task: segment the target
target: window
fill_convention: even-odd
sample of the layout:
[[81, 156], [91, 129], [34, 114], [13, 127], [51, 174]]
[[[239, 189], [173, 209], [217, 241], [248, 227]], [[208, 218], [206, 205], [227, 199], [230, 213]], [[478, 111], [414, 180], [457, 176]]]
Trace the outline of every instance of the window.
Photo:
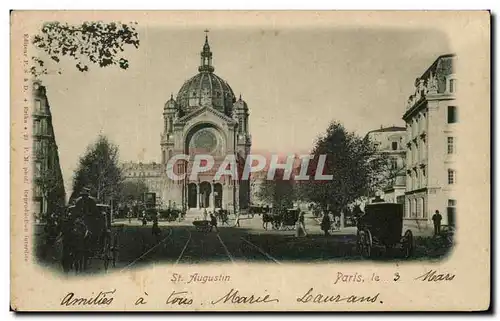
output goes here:
[[454, 154], [455, 152], [455, 141], [454, 137], [447, 137], [447, 150], [448, 154]]
[[456, 90], [456, 79], [449, 79], [449, 87], [448, 89], [450, 93], [454, 93]]
[[35, 184], [34, 193], [34, 197], [37, 198], [41, 197], [42, 195], [40, 186], [37, 184]]
[[40, 177], [42, 173], [42, 164], [39, 162], [35, 162], [35, 177]]
[[398, 143], [396, 142], [392, 142], [392, 150], [397, 150], [398, 148]]
[[46, 128], [46, 121], [47, 120], [44, 119], [40, 120], [40, 130], [39, 134], [43, 135], [47, 135], [48, 134]]
[[425, 198], [422, 197], [421, 200], [422, 214], [422, 218], [427, 218], [427, 213], [425, 201]]
[[455, 184], [456, 182], [456, 175], [455, 170], [449, 169], [448, 170], [448, 184]]
[[448, 199], [448, 207], [456, 207], [456, 203], [457, 201], [453, 199]]
[[457, 121], [457, 107], [455, 106], [448, 106], [448, 124], [456, 123]]
[[391, 169], [392, 169], [396, 170], [398, 167], [398, 160], [394, 158], [392, 158], [391, 161]]
[[34, 123], [34, 135], [36, 135], [40, 134], [40, 120], [35, 120]]
[[40, 141], [35, 141], [34, 144], [34, 153], [37, 157], [40, 154], [41, 150], [41, 145]]
[[35, 100], [35, 110], [36, 112], [40, 112], [41, 110], [41, 101], [39, 100]]

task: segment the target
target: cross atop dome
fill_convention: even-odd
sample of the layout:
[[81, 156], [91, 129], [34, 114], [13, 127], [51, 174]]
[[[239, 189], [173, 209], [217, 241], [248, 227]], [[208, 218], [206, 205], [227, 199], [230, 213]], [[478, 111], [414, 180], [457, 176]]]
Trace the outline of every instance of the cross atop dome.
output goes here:
[[214, 67], [212, 65], [212, 54], [208, 40], [208, 34], [209, 30], [205, 29], [204, 31], [206, 35], [205, 36], [205, 41], [202, 52], [201, 53], [201, 63], [198, 69], [201, 72], [210, 72], [210, 73], [214, 71]]

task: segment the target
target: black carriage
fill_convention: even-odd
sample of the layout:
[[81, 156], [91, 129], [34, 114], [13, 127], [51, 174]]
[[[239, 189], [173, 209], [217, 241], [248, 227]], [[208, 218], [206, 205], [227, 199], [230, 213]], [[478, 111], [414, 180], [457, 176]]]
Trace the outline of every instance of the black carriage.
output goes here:
[[263, 213], [263, 225], [264, 229], [267, 229], [267, 223], [271, 223], [273, 229], [278, 230], [294, 230], [296, 226], [297, 221], [299, 217], [300, 211], [297, 209], [278, 209], [270, 213]]
[[175, 221], [179, 219], [179, 218], [183, 216], [183, 214], [182, 210], [178, 209], [174, 209], [168, 208], [170, 209], [160, 210], [159, 212], [160, 218], [163, 219], [167, 220], [169, 222]]
[[300, 211], [297, 209], [286, 209], [282, 214], [281, 224], [280, 229], [283, 230], [294, 230], [299, 217]]
[[206, 220], [195, 220], [194, 222], [193, 220], [193, 225], [194, 225], [197, 231], [204, 232], [210, 232], [211, 228], [212, 228], [211, 223], [210, 221]]
[[262, 210], [263, 210], [262, 206], [250, 205], [248, 209], [248, 213], [252, 215], [257, 214], [259, 215], [262, 214]]
[[403, 225], [403, 205], [395, 203], [374, 203], [365, 206], [365, 214], [358, 218], [357, 227], [357, 251], [363, 256], [368, 258], [372, 256], [372, 249], [375, 247], [384, 247], [386, 251], [394, 248], [398, 246], [402, 248], [405, 258], [412, 256], [414, 249], [414, 238], [411, 230], [406, 230], [402, 237]]

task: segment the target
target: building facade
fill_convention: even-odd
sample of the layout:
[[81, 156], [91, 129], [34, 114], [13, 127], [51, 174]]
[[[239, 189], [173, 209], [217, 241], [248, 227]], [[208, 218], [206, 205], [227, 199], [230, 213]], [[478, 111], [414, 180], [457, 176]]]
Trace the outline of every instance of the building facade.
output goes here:
[[58, 147], [56, 142], [55, 133], [52, 123], [52, 117], [49, 102], [46, 93], [46, 88], [37, 81], [33, 85], [33, 111], [32, 115], [33, 123], [32, 133], [33, 145], [33, 182], [32, 186], [33, 203], [33, 207], [35, 218], [41, 220], [45, 219], [46, 215], [51, 213], [58, 208], [56, 207], [65, 205], [65, 193], [62, 173], [59, 161]]
[[122, 169], [124, 174], [125, 180], [132, 182], [139, 182], [144, 183], [147, 188], [149, 192], [155, 193], [157, 195], [161, 195], [162, 191], [162, 172], [163, 168], [161, 164], [155, 162], [147, 163], [143, 163], [127, 162], [122, 165]]
[[432, 226], [432, 216], [437, 209], [442, 214], [443, 218], [442, 224], [454, 224], [456, 201], [454, 188], [457, 182], [455, 163], [456, 146], [455, 125], [457, 121], [457, 107], [455, 101], [455, 96], [457, 88], [457, 78], [454, 72], [454, 65], [457, 57], [453, 54], [439, 56], [434, 62], [415, 82], [415, 93], [409, 97], [403, 119], [406, 123], [407, 149], [406, 155], [407, 171], [405, 201], [405, 219], [408, 224], [414, 224], [420, 228], [426, 228]]
[[381, 184], [382, 188], [379, 192], [380, 196], [387, 202], [395, 203], [400, 202], [404, 203], [404, 197], [406, 186], [406, 176], [405, 172], [406, 164], [406, 128], [404, 127], [392, 126], [370, 131], [367, 136], [376, 146], [380, 154], [384, 154], [388, 157], [390, 164], [387, 172], [381, 175]]
[[[125, 178], [131, 180], [137, 179], [138, 173], [146, 173], [141, 178], [157, 195], [163, 204], [175, 204], [187, 209], [200, 208], [221, 208], [236, 209], [247, 207], [250, 199], [250, 181], [233, 180], [228, 174], [217, 179], [213, 176], [228, 154], [235, 157], [239, 166], [250, 152], [251, 140], [249, 125], [249, 111], [247, 103], [241, 97], [237, 99], [230, 85], [223, 79], [214, 73], [215, 69], [212, 63], [213, 57], [207, 35], [200, 56], [200, 63], [197, 74], [185, 82], [174, 99], [173, 94], [165, 104], [163, 110], [164, 126], [160, 142], [161, 164], [125, 164]], [[208, 154], [214, 158], [213, 170], [200, 173], [193, 178], [190, 174], [195, 155]], [[173, 166], [173, 172], [178, 175], [187, 174], [185, 179], [175, 180], [167, 175], [167, 166]], [[181, 155], [190, 155], [188, 160], [171, 161]]]

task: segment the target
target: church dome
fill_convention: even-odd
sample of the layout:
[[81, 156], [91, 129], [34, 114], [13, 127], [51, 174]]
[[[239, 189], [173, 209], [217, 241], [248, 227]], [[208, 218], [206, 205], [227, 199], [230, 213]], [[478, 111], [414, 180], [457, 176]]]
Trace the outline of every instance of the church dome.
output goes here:
[[186, 112], [188, 112], [196, 108], [209, 106], [231, 116], [233, 103], [236, 101], [234, 92], [226, 81], [214, 73], [214, 68], [212, 65], [212, 53], [208, 41], [208, 37], [206, 37], [201, 56], [201, 64], [198, 69], [199, 73], [184, 83], [177, 95], [176, 100], [179, 107]]

